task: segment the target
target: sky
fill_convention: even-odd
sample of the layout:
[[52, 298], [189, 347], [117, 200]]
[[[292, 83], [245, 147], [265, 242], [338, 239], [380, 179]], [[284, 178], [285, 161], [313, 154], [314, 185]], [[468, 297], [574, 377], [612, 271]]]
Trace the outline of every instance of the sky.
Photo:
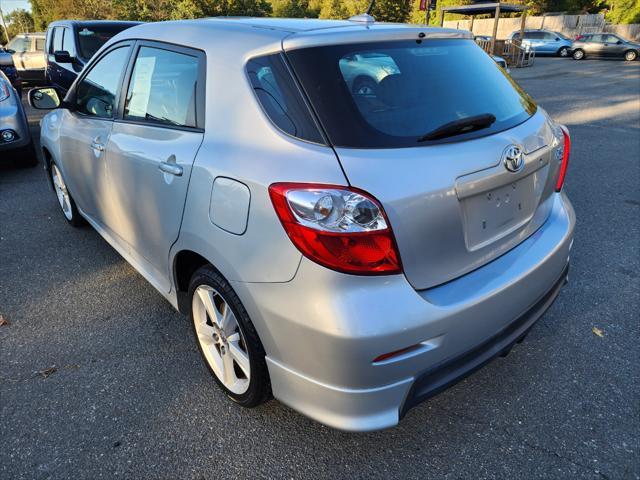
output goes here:
[[31, 6], [28, 0], [0, 0], [0, 7], [5, 15], [13, 10], [21, 8], [26, 10], [31, 11]]

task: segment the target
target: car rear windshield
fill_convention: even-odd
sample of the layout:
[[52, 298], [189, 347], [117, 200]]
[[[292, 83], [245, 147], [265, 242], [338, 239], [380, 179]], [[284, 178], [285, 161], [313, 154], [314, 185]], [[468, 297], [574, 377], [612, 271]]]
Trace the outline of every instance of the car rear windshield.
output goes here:
[[120, 32], [130, 27], [130, 25], [102, 25], [100, 26], [79, 26], [77, 30], [78, 48], [80, 55], [83, 59], [89, 60], [107, 41]]
[[[364, 148], [398, 148], [465, 140], [491, 134], [511, 128], [527, 120], [536, 110], [535, 104], [503, 70], [471, 39], [435, 39], [422, 41], [406, 40], [399, 41], [338, 45], [304, 48], [287, 52], [287, 56], [333, 145], [341, 147]], [[488, 127], [466, 131], [435, 140], [425, 141], [423, 136], [448, 123], [473, 117], [495, 115], [495, 121]]]

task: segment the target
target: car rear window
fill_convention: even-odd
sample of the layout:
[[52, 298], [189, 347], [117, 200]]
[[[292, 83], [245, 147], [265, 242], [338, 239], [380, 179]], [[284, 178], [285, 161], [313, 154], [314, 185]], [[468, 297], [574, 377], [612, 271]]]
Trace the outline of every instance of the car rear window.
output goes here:
[[110, 39], [117, 34], [131, 26], [132, 25], [112, 25], [90, 26], [83, 26], [81, 25], [77, 27], [78, 50], [80, 55], [83, 59], [88, 60]]
[[[470, 39], [436, 39], [418, 42], [412, 40], [314, 47], [290, 51], [287, 55], [332, 143], [337, 146], [360, 148], [395, 148], [464, 140], [498, 132], [515, 126], [529, 118], [536, 110], [535, 104], [501, 68]], [[483, 114], [495, 115], [496, 120], [490, 127], [428, 142], [418, 140], [426, 134], [450, 122]]]
[[280, 54], [275, 54], [252, 59], [247, 64], [247, 73], [258, 100], [267, 116], [283, 132], [300, 139], [316, 143], [324, 143], [323, 138], [303, 97]]

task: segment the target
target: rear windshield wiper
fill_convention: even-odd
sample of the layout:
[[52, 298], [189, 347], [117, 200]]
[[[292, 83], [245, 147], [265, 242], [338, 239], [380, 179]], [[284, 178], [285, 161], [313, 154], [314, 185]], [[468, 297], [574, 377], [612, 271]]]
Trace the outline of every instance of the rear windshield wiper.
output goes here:
[[496, 120], [496, 117], [492, 114], [482, 114], [474, 116], [462, 118], [445, 124], [431, 131], [420, 137], [417, 141], [421, 142], [440, 139], [486, 128], [493, 124]]

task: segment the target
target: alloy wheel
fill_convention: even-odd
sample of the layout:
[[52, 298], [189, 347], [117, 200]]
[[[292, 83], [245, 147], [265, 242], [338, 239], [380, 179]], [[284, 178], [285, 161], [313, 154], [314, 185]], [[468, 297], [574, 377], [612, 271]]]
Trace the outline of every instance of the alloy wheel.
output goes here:
[[61, 208], [67, 220], [72, 221], [73, 215], [70, 197], [66, 185], [58, 168], [55, 164], [52, 164], [51, 169], [51, 173], [54, 189]]
[[232, 310], [226, 301], [218, 291], [207, 285], [199, 285], [194, 292], [192, 302], [194, 326], [199, 344], [207, 362], [220, 382], [232, 393], [240, 395], [248, 390], [250, 382], [250, 363], [249, 356], [244, 335]]
[[629, 51], [625, 53], [625, 60], [630, 61], [632, 61], [636, 59], [637, 57], [637, 53], [634, 51]]

